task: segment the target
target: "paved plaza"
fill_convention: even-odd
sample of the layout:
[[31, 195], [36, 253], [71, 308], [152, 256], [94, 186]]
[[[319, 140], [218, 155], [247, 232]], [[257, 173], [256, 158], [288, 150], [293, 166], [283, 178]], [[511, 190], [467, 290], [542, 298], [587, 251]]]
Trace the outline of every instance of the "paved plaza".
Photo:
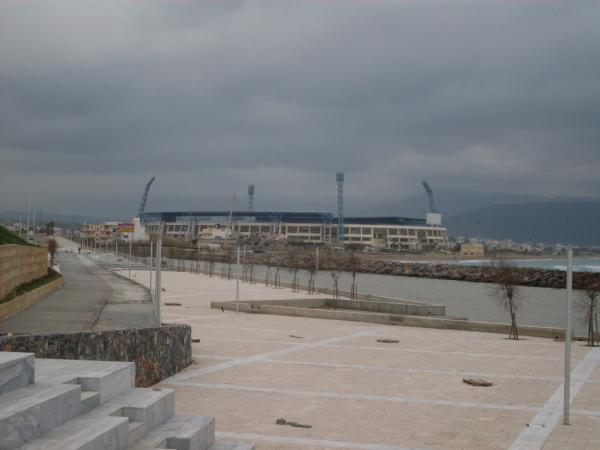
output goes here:
[[[216, 417], [217, 437], [256, 443], [257, 449], [350, 449], [383, 450], [415, 448], [420, 449], [559, 449], [600, 449], [600, 351], [592, 350], [578, 342], [573, 345], [572, 426], [562, 426], [563, 343], [541, 338], [528, 338], [515, 342], [499, 334], [441, 330], [281, 316], [239, 313], [210, 309], [210, 301], [235, 300], [235, 281], [181, 272], [162, 272], [163, 302], [178, 302], [181, 306], [162, 306], [163, 321], [188, 323], [200, 342], [193, 344], [194, 365], [163, 382], [163, 386], [175, 389], [178, 414], [210, 414]], [[259, 284], [241, 284], [241, 298], [246, 299], [307, 298], [306, 292], [294, 293], [289, 289], [275, 289]], [[462, 382], [463, 377], [483, 378], [494, 383], [491, 387], [470, 386]], [[313, 427], [303, 428], [275, 424], [278, 417]], [[133, 272], [137, 282], [148, 284], [148, 271]], [[398, 339], [399, 343], [379, 343], [380, 338]]]

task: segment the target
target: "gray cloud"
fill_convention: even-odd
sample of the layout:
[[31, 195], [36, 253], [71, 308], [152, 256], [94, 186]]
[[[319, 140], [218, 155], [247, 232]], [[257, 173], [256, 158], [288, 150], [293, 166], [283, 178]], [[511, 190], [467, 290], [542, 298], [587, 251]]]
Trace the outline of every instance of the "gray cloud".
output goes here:
[[425, 178], [438, 187], [553, 195], [596, 195], [600, 190], [600, 92], [597, 44], [600, 40], [600, 4], [591, 1], [565, 2], [315, 1], [168, 1], [156, 2], [30, 1], [6, 0], [0, 3], [0, 209], [22, 208], [26, 194], [47, 210], [123, 216], [134, 213], [147, 177], [158, 176], [148, 204], [150, 209], [227, 208], [231, 191], [243, 196], [247, 183], [257, 184], [256, 205], [261, 208], [335, 209], [335, 170], [346, 171], [346, 204], [356, 212], [419, 190], [419, 181]]

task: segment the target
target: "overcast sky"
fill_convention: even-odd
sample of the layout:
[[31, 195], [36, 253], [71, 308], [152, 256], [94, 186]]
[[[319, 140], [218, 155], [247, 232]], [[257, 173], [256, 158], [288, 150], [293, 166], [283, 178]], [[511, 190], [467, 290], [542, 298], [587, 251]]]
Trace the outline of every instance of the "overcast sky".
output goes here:
[[433, 187], [536, 194], [600, 196], [600, 1], [378, 1], [324, 0], [304, 1], [56, 1], [0, 0], [0, 210], [24, 209], [28, 194], [34, 207], [47, 211], [125, 217], [135, 214], [146, 180], [156, 175], [146, 210], [228, 209], [230, 193], [237, 192], [241, 208], [246, 206], [246, 185], [256, 184], [256, 209], [336, 209], [335, 171], [346, 172], [345, 203], [351, 213], [421, 191], [420, 181], [426, 178]]

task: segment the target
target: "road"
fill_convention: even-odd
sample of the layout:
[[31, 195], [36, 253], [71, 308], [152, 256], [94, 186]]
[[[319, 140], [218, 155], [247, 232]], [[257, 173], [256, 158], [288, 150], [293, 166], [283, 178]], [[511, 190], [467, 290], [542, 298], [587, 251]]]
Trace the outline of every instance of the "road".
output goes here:
[[154, 324], [154, 313], [148, 291], [140, 286], [113, 274], [108, 270], [97, 265], [86, 254], [77, 254], [77, 245], [65, 239], [57, 238], [59, 244], [58, 261], [64, 280], [63, 287], [32, 307], [0, 323], [0, 333], [37, 333], [70, 332], [121, 328], [150, 326]]

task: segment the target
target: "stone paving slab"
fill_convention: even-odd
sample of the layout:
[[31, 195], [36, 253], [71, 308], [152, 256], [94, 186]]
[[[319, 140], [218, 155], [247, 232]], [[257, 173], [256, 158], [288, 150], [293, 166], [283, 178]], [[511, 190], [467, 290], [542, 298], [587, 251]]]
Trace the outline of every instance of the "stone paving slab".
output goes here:
[[[564, 344], [541, 338], [528, 338], [515, 343], [498, 334], [414, 328], [328, 320], [215, 311], [210, 309], [211, 300], [232, 301], [235, 294], [235, 282], [193, 274], [162, 272], [168, 301], [178, 297], [183, 307], [162, 307], [163, 320], [187, 322], [201, 341], [192, 345], [196, 364], [161, 384], [175, 390], [178, 412], [215, 414], [217, 436], [240, 442], [254, 442], [257, 449], [326, 449], [333, 448], [375, 450], [438, 449], [506, 449], [512, 446], [540, 411], [556, 412], [549, 401], [562, 386]], [[600, 373], [595, 359], [589, 360], [589, 347], [574, 342], [572, 366], [575, 370], [584, 360], [593, 365], [574, 400], [571, 427], [552, 424], [538, 445], [526, 448], [600, 448]], [[241, 284], [241, 298], [293, 297], [291, 290], [275, 290], [259, 285]], [[464, 373], [485, 375], [495, 383], [489, 388], [467, 386], [461, 379]], [[280, 417], [313, 425], [310, 429], [276, 425], [275, 420]], [[398, 338], [399, 344], [376, 343], [378, 337]], [[290, 338], [290, 334], [304, 337], [300, 339]]]

